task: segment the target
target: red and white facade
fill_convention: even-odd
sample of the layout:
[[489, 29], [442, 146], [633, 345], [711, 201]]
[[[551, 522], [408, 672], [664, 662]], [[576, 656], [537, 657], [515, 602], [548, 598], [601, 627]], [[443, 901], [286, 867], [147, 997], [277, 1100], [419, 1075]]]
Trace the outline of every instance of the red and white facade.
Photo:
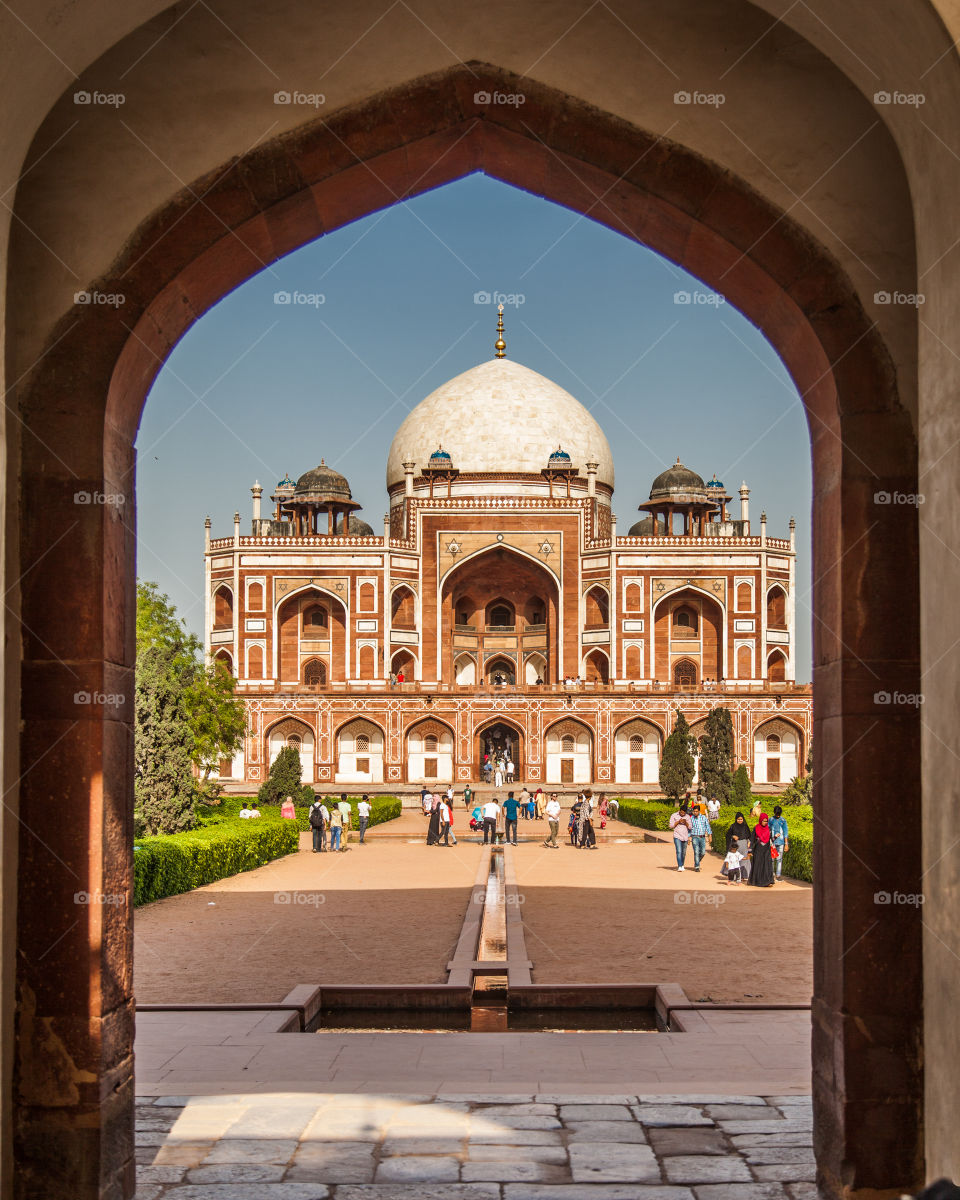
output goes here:
[[745, 484], [735, 520], [721, 483], [704, 481], [678, 463], [659, 476], [642, 506], [648, 517], [620, 536], [613, 510], [613, 460], [602, 430], [575, 398], [534, 372], [499, 357], [462, 374], [424, 400], [403, 422], [391, 449], [387, 473], [389, 512], [379, 533], [357, 520], [347, 480], [324, 465], [276, 487], [271, 518], [260, 517], [260, 486], [254, 488], [252, 533], [242, 535], [239, 513], [231, 537], [205, 537], [206, 649], [235, 674], [250, 717], [245, 748], [221, 770], [226, 779], [258, 786], [284, 744], [300, 749], [304, 780], [322, 786], [478, 782], [484, 751], [508, 744], [520, 780], [534, 785], [615, 784], [656, 790], [660, 753], [678, 704], [694, 727], [719, 703], [733, 712], [737, 755], [757, 785], [785, 783], [803, 771], [811, 728], [811, 691], [795, 682], [795, 537], [770, 537], [764, 516], [752, 531]]

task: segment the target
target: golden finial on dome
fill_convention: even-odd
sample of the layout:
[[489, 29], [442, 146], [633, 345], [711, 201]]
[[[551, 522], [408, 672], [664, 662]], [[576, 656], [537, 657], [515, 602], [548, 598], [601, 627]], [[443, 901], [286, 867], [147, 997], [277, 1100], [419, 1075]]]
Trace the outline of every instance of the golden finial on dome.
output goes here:
[[497, 329], [498, 337], [495, 344], [496, 358], [500, 359], [505, 357], [505, 342], [503, 338], [504, 327], [503, 324], [503, 304], [498, 305], [498, 318]]

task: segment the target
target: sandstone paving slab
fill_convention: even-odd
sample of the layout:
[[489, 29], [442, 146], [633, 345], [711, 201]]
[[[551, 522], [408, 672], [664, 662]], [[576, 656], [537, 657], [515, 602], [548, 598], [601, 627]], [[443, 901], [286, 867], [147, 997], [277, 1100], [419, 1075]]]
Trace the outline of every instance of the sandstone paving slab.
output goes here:
[[312, 1104], [298, 1107], [272, 1105], [260, 1107], [252, 1107], [229, 1126], [226, 1136], [230, 1138], [241, 1137], [262, 1138], [266, 1137], [287, 1138], [299, 1138], [307, 1126], [317, 1113], [317, 1106]]
[[[695, 1187], [696, 1200], [790, 1200], [784, 1188], [778, 1183], [725, 1183], [700, 1185]], [[815, 1196], [812, 1200], [818, 1200]]]
[[774, 1106], [779, 1107], [804, 1105], [812, 1108], [812, 1096], [808, 1094], [799, 1093], [794, 1095], [770, 1096], [765, 1097], [768, 1104]]
[[533, 1162], [480, 1162], [472, 1161], [463, 1165], [461, 1169], [461, 1177], [464, 1182], [481, 1181], [491, 1181], [501, 1183], [526, 1182], [560, 1183], [569, 1181], [570, 1174], [566, 1164], [558, 1165]]
[[633, 1182], [644, 1183], [661, 1182], [660, 1169], [652, 1150], [646, 1145], [603, 1143], [598, 1144], [578, 1143], [569, 1146], [570, 1167], [574, 1182], [581, 1183]]
[[696, 1106], [639, 1104], [631, 1107], [632, 1113], [639, 1122], [645, 1126], [704, 1127], [714, 1127], [714, 1122], [711, 1117], [704, 1116]]
[[257, 1163], [271, 1165], [280, 1165], [288, 1163], [297, 1148], [297, 1141], [293, 1139], [238, 1139], [218, 1141], [205, 1159], [207, 1164], [239, 1163]]
[[752, 1181], [752, 1177], [747, 1166], [740, 1158], [732, 1156], [719, 1157], [704, 1155], [667, 1157], [663, 1159], [664, 1173], [669, 1181], [689, 1184]]
[[523, 1130], [500, 1128], [495, 1130], [471, 1131], [468, 1144], [490, 1144], [499, 1143], [517, 1145], [561, 1145], [561, 1131], [555, 1130]]
[[485, 1110], [480, 1110], [473, 1113], [470, 1125], [471, 1130], [478, 1130], [502, 1128], [507, 1129], [532, 1130], [540, 1130], [561, 1129], [561, 1123], [557, 1116], [528, 1116], [519, 1111], [516, 1115], [512, 1114], [499, 1114], [491, 1117]]
[[256, 1183], [282, 1182], [286, 1167], [280, 1165], [250, 1164], [220, 1164], [193, 1168], [187, 1172], [185, 1182], [192, 1184]]
[[401, 1136], [390, 1136], [381, 1143], [381, 1153], [386, 1156], [407, 1154], [414, 1155], [429, 1155], [438, 1154], [447, 1155], [460, 1153], [466, 1138], [458, 1136], [434, 1137], [436, 1138], [416, 1136], [405, 1137]]
[[588, 1094], [555, 1092], [539, 1093], [534, 1096], [535, 1102], [553, 1105], [562, 1104], [566, 1105], [595, 1104], [599, 1102], [628, 1105], [636, 1102], [636, 1095], [623, 1093], [611, 1094], [603, 1094], [601, 1088], [596, 1091]]
[[153, 1161], [154, 1165], [167, 1165], [182, 1166], [187, 1168], [201, 1165], [215, 1146], [214, 1141], [195, 1142], [167, 1143], [158, 1150]]
[[223, 1184], [207, 1184], [175, 1186], [163, 1192], [164, 1200], [169, 1197], [173, 1200], [328, 1200], [330, 1193], [328, 1186], [321, 1183], [280, 1183]]
[[687, 1094], [683, 1093], [669, 1094], [642, 1094], [637, 1096], [637, 1103], [642, 1104], [648, 1103], [660, 1105], [669, 1104], [678, 1104], [700, 1106], [712, 1104], [722, 1104], [755, 1105], [766, 1106], [766, 1102], [763, 1097], [755, 1095], [736, 1095], [693, 1093]]
[[812, 1121], [779, 1119], [781, 1120], [758, 1120], [754, 1121], [732, 1120], [721, 1120], [717, 1123], [724, 1132], [731, 1135], [757, 1133], [755, 1134], [776, 1134], [780, 1132], [803, 1132], [812, 1129]]
[[557, 1103], [531, 1102], [503, 1103], [485, 1103], [481, 1105], [474, 1105], [473, 1114], [487, 1117], [506, 1116], [550, 1116], [555, 1117], [557, 1113]]
[[629, 1106], [610, 1103], [589, 1103], [587, 1104], [560, 1104], [559, 1109], [559, 1114], [563, 1121], [631, 1121], [633, 1117]]
[[136, 1171], [136, 1177], [138, 1185], [152, 1183], [172, 1183], [179, 1182], [184, 1178], [187, 1168], [182, 1166], [170, 1165], [138, 1165]]
[[506, 1184], [503, 1190], [504, 1200], [695, 1200], [693, 1192], [689, 1188], [661, 1184], [639, 1185], [621, 1183], [605, 1184], [574, 1183], [570, 1184]]
[[180, 1115], [170, 1132], [169, 1136], [171, 1141], [195, 1141], [222, 1138], [231, 1126], [246, 1110], [246, 1105], [233, 1104], [218, 1106], [191, 1106], [182, 1110]]
[[445, 1104], [451, 1102], [462, 1102], [466, 1104], [530, 1104], [534, 1102], [534, 1096], [530, 1093], [506, 1093], [494, 1091], [487, 1093], [479, 1092], [445, 1092], [437, 1094], [435, 1099]]
[[643, 1127], [636, 1122], [585, 1121], [585, 1122], [569, 1122], [566, 1127], [569, 1142], [611, 1142], [645, 1144], [648, 1139]]
[[346, 1143], [315, 1143], [301, 1144], [283, 1178], [296, 1181], [317, 1180], [332, 1184], [349, 1183], [369, 1183], [373, 1181], [376, 1163], [374, 1156], [375, 1143], [350, 1142]]
[[156, 1200], [163, 1195], [163, 1185], [159, 1184], [145, 1184], [138, 1186], [135, 1196], [135, 1200]]
[[567, 1163], [568, 1157], [566, 1148], [562, 1146], [518, 1146], [495, 1144], [473, 1144], [467, 1150], [467, 1162], [536, 1162], [558, 1165]]
[[779, 1118], [780, 1114], [775, 1110], [771, 1112], [770, 1106], [727, 1104], [704, 1105], [704, 1112], [714, 1119], [731, 1120], [737, 1119], [748, 1120]]
[[747, 1161], [751, 1164], [773, 1164], [806, 1163], [813, 1159], [812, 1146], [769, 1146], [762, 1148], [749, 1148], [744, 1151]]
[[337, 1188], [337, 1200], [500, 1200], [500, 1185], [493, 1183], [439, 1183], [419, 1182], [415, 1184], [389, 1183], [355, 1186], [345, 1185]]
[[700, 1154], [713, 1155], [730, 1153], [721, 1131], [711, 1128], [686, 1127], [682, 1128], [652, 1127], [648, 1131], [648, 1140], [658, 1157]]
[[376, 1169], [375, 1182], [434, 1183], [459, 1180], [460, 1161], [455, 1157], [429, 1156], [396, 1156], [381, 1160]]
[[164, 1144], [167, 1140], [168, 1130], [145, 1130], [138, 1124], [135, 1133], [135, 1145], [139, 1147], [158, 1147]]
[[811, 1155], [810, 1162], [804, 1163], [761, 1165], [755, 1165], [752, 1169], [755, 1176], [759, 1181], [767, 1180], [785, 1183], [798, 1182], [805, 1182], [814, 1183], [816, 1179], [816, 1164]]
[[741, 1152], [754, 1148], [763, 1148], [769, 1146], [797, 1146], [812, 1147], [812, 1130], [797, 1130], [789, 1132], [770, 1134], [742, 1134], [734, 1135], [729, 1138], [732, 1145]]
[[815, 1183], [796, 1182], [786, 1184], [786, 1191], [792, 1200], [819, 1200], [819, 1194]]

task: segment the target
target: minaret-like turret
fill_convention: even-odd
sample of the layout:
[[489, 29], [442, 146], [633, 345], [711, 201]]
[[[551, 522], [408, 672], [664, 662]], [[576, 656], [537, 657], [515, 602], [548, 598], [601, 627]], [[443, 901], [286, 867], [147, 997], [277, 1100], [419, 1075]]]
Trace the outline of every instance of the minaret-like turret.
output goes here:
[[750, 532], [749, 521], [749, 501], [750, 489], [744, 480], [740, 485], [739, 493], [741, 505], [740, 512], [740, 518], [743, 525], [743, 536], [748, 536]]

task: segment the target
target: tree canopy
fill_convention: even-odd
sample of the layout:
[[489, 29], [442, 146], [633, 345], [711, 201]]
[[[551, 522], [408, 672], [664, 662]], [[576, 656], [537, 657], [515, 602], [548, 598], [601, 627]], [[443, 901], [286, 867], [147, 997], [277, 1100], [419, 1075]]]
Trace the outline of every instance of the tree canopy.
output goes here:
[[705, 722], [704, 732], [699, 741], [699, 780], [703, 794], [707, 797], [715, 797], [724, 805], [728, 803], [731, 794], [734, 741], [731, 713], [726, 707], [719, 706], [712, 708]]
[[665, 794], [677, 800], [691, 785], [695, 771], [694, 750], [696, 741], [690, 734], [689, 726], [681, 710], [677, 708], [674, 726], [665, 743], [659, 773], [660, 787]]

